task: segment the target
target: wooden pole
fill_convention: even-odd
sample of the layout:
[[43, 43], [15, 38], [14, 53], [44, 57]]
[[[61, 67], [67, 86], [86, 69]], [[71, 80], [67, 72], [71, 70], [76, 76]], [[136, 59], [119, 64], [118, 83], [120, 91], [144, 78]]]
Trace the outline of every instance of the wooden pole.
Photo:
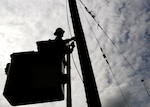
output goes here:
[[73, 26], [74, 32], [76, 39], [77, 46], [79, 58], [82, 72], [84, 84], [85, 90], [87, 101], [88, 107], [101, 107], [101, 104], [97, 88], [94, 75], [93, 72], [93, 71], [90, 59], [89, 54], [86, 43], [84, 34], [81, 24], [77, 7], [76, 2], [75, 0], [69, 0], [69, 4], [70, 10]]

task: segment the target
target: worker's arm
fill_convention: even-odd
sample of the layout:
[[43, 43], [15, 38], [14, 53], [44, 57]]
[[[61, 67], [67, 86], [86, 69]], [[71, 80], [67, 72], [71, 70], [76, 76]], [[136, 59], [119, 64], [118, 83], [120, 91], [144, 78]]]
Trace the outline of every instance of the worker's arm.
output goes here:
[[64, 41], [65, 43], [69, 43], [71, 41], [75, 41], [76, 40], [75, 37], [73, 37], [69, 39], [65, 39]]

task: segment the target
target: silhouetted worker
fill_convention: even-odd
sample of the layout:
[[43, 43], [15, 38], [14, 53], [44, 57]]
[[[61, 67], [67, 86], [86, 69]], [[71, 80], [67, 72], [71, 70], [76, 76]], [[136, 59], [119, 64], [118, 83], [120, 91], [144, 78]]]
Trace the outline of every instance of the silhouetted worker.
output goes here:
[[[73, 49], [75, 46], [73, 42], [70, 44], [69, 44], [70, 42], [75, 40], [75, 37], [71, 37], [73, 38], [63, 40], [62, 38], [65, 31], [61, 28], [57, 28], [54, 34], [56, 36], [55, 41], [59, 46], [60, 44], [60, 46], [64, 52], [65, 54], [69, 52], [71, 53], [73, 50]], [[68, 45], [67, 47], [68, 44], [70, 48], [68, 48]]]
[[75, 40], [75, 37], [71, 37], [73, 38], [63, 40], [62, 38], [64, 34], [65, 31], [61, 28], [57, 28], [54, 34], [56, 36], [55, 40], [48, 39], [50, 40], [46, 41], [41, 41], [37, 42], [38, 50], [38, 52], [41, 57], [41, 59], [45, 60], [43, 61], [54, 62], [52, 63], [56, 62], [56, 63], [62, 60], [64, 61], [64, 58], [65, 54], [70, 53], [74, 50], [73, 49], [75, 46], [73, 41]]
[[64, 64], [66, 65], [66, 64], [65, 57], [64, 59], [65, 54], [70, 53], [72, 52], [75, 46], [73, 41], [75, 40], [75, 37], [71, 37], [73, 38], [63, 40], [62, 38], [64, 34], [65, 31], [61, 28], [57, 28], [54, 34], [56, 37], [54, 41], [54, 42], [57, 46], [55, 47], [58, 47], [59, 50], [56, 51], [60, 52], [56, 55], [58, 55], [58, 58], [63, 59]]

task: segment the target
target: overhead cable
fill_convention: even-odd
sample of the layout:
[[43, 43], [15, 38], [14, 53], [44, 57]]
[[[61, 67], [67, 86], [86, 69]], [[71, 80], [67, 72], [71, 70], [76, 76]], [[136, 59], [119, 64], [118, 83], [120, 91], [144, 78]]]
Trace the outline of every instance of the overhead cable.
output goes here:
[[[97, 38], [96, 37], [96, 36], [93, 30], [91, 30], [98, 44], [99, 48], [102, 53], [103, 57], [105, 60], [108, 66], [115, 81], [118, 87], [125, 102], [128, 107], [129, 107], [129, 105], [125, 96], [122, 90], [119, 85], [119, 83], [116, 78], [114, 73], [113, 72], [108, 60], [107, 59], [106, 55], [103, 50]], [[91, 26], [90, 23], [85, 14], [84, 15], [89, 25], [90, 26]], [[82, 0], [80, 0], [80, 1], [81, 1]], [[82, 1], [82, 3], [83, 3], [83, 2]], [[83, 13], [84, 13], [84, 12], [83, 11]]]
[[96, 16], [92, 14], [92, 13], [85, 5], [81, 0], [79, 0], [87, 12], [88, 14], [89, 12], [89, 14], [93, 19], [97, 25], [103, 32], [105, 35], [106, 37], [107, 35], [107, 37], [111, 42], [116, 49], [117, 49], [119, 53], [124, 59], [130, 67], [134, 73], [134, 71], [135, 71], [133, 67], [129, 62], [122, 52], [121, 51], [116, 45], [106, 32], [103, 28], [98, 22], [95, 17]]
[[149, 93], [144, 81], [144, 79], [142, 79], [141, 82], [142, 82], [147, 93], [150, 98], [150, 93]]
[[[71, 37], [73, 37], [71, 32], [71, 28], [69, 22], [69, 18], [68, 9], [68, 5], [67, 7], [68, 2], [67, 1], [69, 0], [66, 0], [66, 11], [67, 19], [67, 23], [69, 31]], [[72, 60], [76, 69], [77, 72], [82, 82], [83, 82], [84, 84], [83, 79], [79, 71], [79, 69], [78, 69], [74, 59], [73, 54], [71, 54]]]

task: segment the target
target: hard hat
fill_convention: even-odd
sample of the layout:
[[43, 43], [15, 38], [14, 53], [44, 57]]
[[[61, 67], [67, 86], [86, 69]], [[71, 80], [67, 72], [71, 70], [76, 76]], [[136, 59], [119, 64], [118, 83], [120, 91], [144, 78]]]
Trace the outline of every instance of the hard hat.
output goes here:
[[55, 35], [57, 36], [59, 34], [63, 34], [65, 31], [61, 28], [57, 28], [54, 34]]

